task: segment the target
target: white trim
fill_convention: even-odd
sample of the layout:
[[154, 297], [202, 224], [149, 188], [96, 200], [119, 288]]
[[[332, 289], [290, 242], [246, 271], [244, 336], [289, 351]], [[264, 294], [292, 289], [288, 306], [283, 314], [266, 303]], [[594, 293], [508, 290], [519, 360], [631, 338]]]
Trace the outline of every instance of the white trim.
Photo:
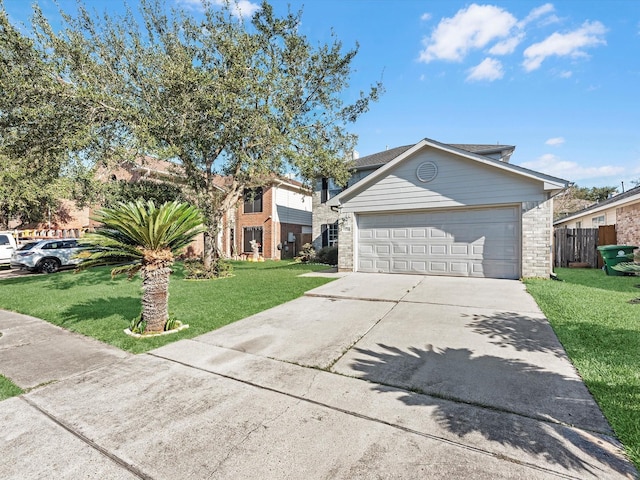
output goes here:
[[593, 207], [587, 207], [587, 208], [556, 221], [552, 224], [555, 226], [583, 217], [589, 217], [589, 219], [597, 213], [610, 208], [616, 208], [620, 206], [625, 206], [628, 204], [634, 204], [640, 202], [640, 193], [624, 198], [617, 201], [613, 201], [609, 203], [605, 203], [592, 208]]
[[347, 198], [356, 193], [365, 189], [382, 177], [390, 170], [394, 168], [401, 162], [423, 148], [428, 146], [452, 154], [515, 174], [539, 181], [543, 182], [543, 187], [545, 191], [559, 191], [567, 187], [569, 182], [563, 179], [526, 169], [497, 160], [472, 153], [444, 144], [425, 138], [383, 166], [326, 202], [330, 206], [339, 206], [344, 198]]

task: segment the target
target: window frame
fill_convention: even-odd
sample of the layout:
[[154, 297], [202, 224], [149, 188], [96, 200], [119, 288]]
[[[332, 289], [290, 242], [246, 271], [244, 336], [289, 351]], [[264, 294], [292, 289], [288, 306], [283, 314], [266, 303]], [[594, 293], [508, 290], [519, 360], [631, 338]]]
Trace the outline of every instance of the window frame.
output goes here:
[[[245, 226], [242, 230], [242, 241], [243, 253], [252, 253], [251, 247], [249, 242], [253, 239], [257, 240], [259, 244], [259, 253], [263, 253], [263, 248], [264, 230], [262, 226]], [[250, 232], [259, 232], [259, 239], [256, 239], [255, 235], [248, 236], [247, 233]]]
[[258, 187], [251, 189], [245, 189], [243, 196], [243, 213], [247, 214], [256, 213], [263, 213], [263, 200], [264, 192], [262, 187]]
[[339, 235], [338, 230], [338, 221], [335, 222], [321, 225], [321, 230], [322, 248], [327, 247], [337, 247]]

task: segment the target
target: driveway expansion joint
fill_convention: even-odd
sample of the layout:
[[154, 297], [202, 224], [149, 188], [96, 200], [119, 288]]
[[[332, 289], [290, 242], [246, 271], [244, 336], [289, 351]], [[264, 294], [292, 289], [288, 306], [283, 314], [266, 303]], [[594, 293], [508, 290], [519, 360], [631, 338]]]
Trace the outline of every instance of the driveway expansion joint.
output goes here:
[[46, 417], [54, 423], [68, 432], [94, 450], [142, 480], [154, 480], [152, 477], [101, 446], [54, 415], [38, 405], [34, 402], [22, 395], [19, 398], [31, 407]]
[[367, 298], [354, 296], [350, 296], [332, 295], [326, 294], [308, 293], [308, 292], [303, 295], [309, 297], [322, 298], [338, 300], [353, 300], [367, 302], [380, 302], [393, 303], [398, 304], [401, 300], [386, 299], [378, 298]]
[[[300, 402], [304, 402], [367, 421], [387, 426], [398, 430], [452, 446], [511, 463], [566, 479], [573, 480], [581, 480], [582, 477], [571, 475], [502, 454], [449, 439], [378, 418], [356, 412], [300, 395], [283, 391], [279, 389], [260, 384], [208, 369], [150, 352], [144, 354], [189, 368], [240, 383], [251, 387], [285, 396], [296, 400]], [[241, 442], [236, 443], [235, 447], [239, 446], [249, 436], [266, 422], [262, 422], [248, 433]], [[282, 415], [287, 412], [281, 412], [274, 419]], [[311, 368], [297, 365], [301, 368]], [[352, 377], [356, 380], [363, 380], [358, 378]], [[336, 374], [332, 371], [326, 373]], [[222, 465], [221, 461], [218, 466]]]

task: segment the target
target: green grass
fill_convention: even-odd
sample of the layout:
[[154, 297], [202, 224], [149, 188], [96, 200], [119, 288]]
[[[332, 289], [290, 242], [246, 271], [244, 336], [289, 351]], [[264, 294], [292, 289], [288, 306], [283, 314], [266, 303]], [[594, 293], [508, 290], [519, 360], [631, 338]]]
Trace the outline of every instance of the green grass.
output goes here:
[[324, 265], [305, 265], [282, 261], [268, 261], [263, 263], [233, 262], [234, 276], [220, 279], [200, 281], [185, 280], [182, 264], [176, 264], [170, 282], [169, 312], [171, 316], [190, 327], [176, 334], [137, 340], [123, 333], [132, 319], [140, 315], [141, 282], [138, 276], [130, 281], [124, 276], [110, 279], [110, 269], [106, 267], [97, 268], [78, 273], [67, 271], [45, 276], [26, 276], [0, 281], [0, 308], [33, 316], [134, 353], [141, 353], [178, 340], [197, 336], [298, 297], [306, 291], [328, 282], [328, 278], [300, 277], [303, 273], [326, 269]]
[[607, 276], [599, 269], [556, 269], [560, 281], [529, 279], [525, 281], [527, 288], [549, 320], [562, 344], [619, 438], [625, 446], [629, 457], [640, 470], [640, 304], [629, 304], [629, 300], [640, 297], [640, 277], [622, 276]]
[[23, 390], [12, 382], [7, 378], [0, 374], [0, 401], [4, 400], [8, 398], [22, 394]]

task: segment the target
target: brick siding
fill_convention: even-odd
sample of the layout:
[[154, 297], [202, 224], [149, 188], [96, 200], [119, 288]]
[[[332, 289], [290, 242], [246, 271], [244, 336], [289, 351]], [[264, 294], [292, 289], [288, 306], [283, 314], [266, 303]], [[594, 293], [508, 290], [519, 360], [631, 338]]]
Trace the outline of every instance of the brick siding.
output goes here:
[[526, 202], [522, 204], [522, 277], [548, 277], [552, 271], [552, 258], [551, 254], [552, 236], [553, 198], [543, 202]]
[[[276, 245], [273, 240], [274, 232], [279, 233], [279, 225], [270, 218], [272, 215], [272, 202], [273, 188], [263, 188], [262, 207], [262, 212], [254, 213], [244, 213], [244, 204], [242, 199], [239, 201], [237, 211], [234, 236], [236, 251], [239, 254], [249, 254], [252, 252], [244, 250], [244, 227], [261, 227], [263, 233], [261, 254], [266, 258], [275, 258], [277, 250]], [[279, 251], [277, 257], [279, 259]]]
[[338, 270], [342, 272], [350, 272], [354, 271], [354, 214], [350, 213], [340, 215], [338, 222]]
[[629, 245], [640, 246], [640, 204], [637, 204], [616, 208], [616, 225], [617, 243], [623, 245]]

